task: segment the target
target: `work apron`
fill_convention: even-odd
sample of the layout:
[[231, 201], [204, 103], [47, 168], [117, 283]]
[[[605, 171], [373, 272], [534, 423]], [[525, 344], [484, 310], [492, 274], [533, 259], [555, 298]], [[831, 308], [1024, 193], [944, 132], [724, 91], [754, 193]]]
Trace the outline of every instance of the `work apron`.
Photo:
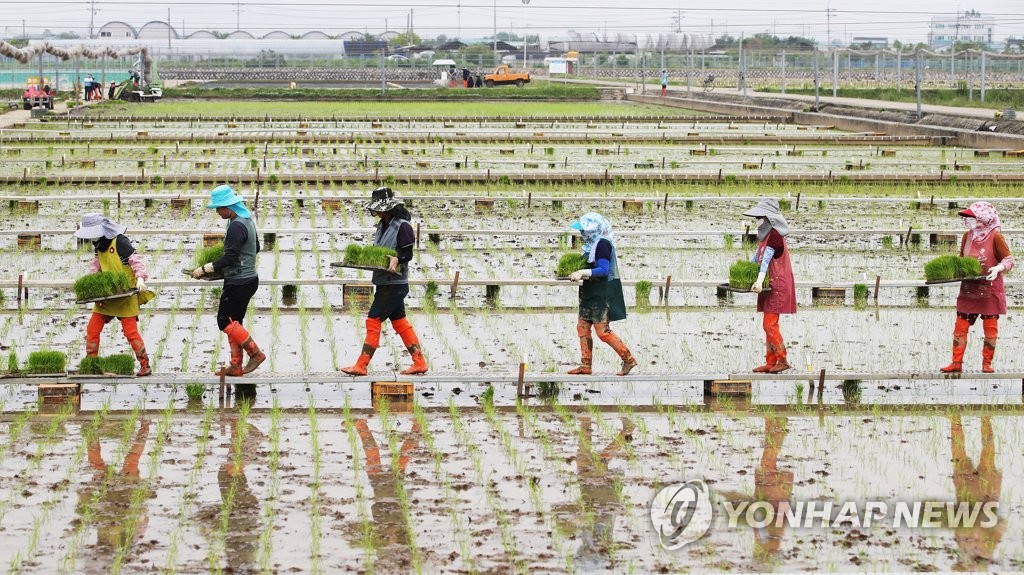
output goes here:
[[[766, 313], [783, 314], [793, 314], [797, 312], [795, 285], [788, 247], [783, 239], [784, 250], [781, 256], [772, 258], [768, 267], [768, 276], [770, 280], [770, 291], [759, 293], [757, 303], [757, 311]], [[767, 238], [758, 244], [757, 261], [761, 263], [767, 244]]]
[[[94, 303], [94, 313], [121, 318], [126, 317], [138, 317], [140, 305], [152, 300], [155, 294], [148, 290], [142, 293], [122, 298], [98, 302]], [[108, 249], [97, 253], [101, 271], [117, 273], [123, 272], [128, 276], [130, 287], [135, 288], [137, 279], [131, 267], [123, 264], [116, 250], [117, 243], [116, 238], [110, 242]]]
[[[982, 280], [962, 281], [956, 304], [956, 311], [967, 314], [994, 315], [1004, 315], [1007, 311], [1003, 274], [999, 273], [994, 281]], [[987, 275], [987, 269], [1001, 263], [995, 260], [995, 239], [997, 232], [990, 233], [984, 241], [976, 242], [971, 239], [968, 232], [964, 237], [961, 244], [961, 256], [977, 258], [981, 265], [982, 274]]]

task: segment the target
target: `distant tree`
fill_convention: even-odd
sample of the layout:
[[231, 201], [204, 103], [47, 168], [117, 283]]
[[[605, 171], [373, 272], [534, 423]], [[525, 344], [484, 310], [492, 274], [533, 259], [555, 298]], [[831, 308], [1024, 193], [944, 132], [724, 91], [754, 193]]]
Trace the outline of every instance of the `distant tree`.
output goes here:
[[57, 34], [57, 38], [67, 40], [79, 39], [80, 37], [78, 34], [72, 31], [68, 31]]
[[400, 46], [419, 45], [422, 43], [422, 39], [414, 33], [405, 32], [407, 33], [402, 33], [390, 40], [389, 43], [392, 46]]

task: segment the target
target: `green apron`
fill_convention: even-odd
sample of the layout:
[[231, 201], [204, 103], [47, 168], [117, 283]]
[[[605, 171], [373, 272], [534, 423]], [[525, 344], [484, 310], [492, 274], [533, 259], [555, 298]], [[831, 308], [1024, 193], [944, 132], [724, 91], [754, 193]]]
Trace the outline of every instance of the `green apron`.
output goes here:
[[[147, 290], [139, 294], [117, 299], [103, 301], [94, 303], [94, 312], [104, 315], [122, 318], [127, 317], [135, 317], [139, 315], [140, 306], [155, 298], [154, 292]], [[97, 253], [101, 271], [117, 273], [122, 271], [128, 276], [130, 284], [134, 289], [137, 280], [134, 271], [130, 266], [125, 266], [121, 261], [116, 249], [117, 242], [115, 237], [106, 251]]]

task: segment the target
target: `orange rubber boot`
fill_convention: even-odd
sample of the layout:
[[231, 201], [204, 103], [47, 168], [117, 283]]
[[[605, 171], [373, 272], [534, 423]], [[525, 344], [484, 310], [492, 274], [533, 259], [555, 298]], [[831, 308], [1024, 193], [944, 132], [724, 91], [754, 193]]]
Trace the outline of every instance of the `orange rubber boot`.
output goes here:
[[242, 366], [243, 352], [242, 348], [239, 344], [229, 337], [230, 355], [230, 365], [223, 367], [214, 374], [227, 376], [238, 377], [244, 374]]
[[100, 341], [102, 331], [110, 316], [105, 316], [99, 313], [93, 312], [87, 325], [86, 344], [86, 356], [97, 356], [99, 351]]
[[152, 373], [147, 352], [144, 343], [138, 330], [137, 317], [132, 317], [128, 318], [120, 318], [123, 332], [129, 344], [133, 350], [140, 365], [139, 371], [136, 373], [136, 377], [143, 377], [148, 376]]
[[998, 317], [994, 318], [987, 318], [983, 319], [984, 338], [984, 343], [982, 353], [983, 358], [982, 369], [983, 373], [993, 373], [992, 361], [994, 357], [998, 335]]
[[340, 371], [349, 375], [358, 376], [366, 375], [369, 363], [379, 344], [382, 322], [379, 318], [367, 318], [365, 323], [366, 329], [366, 334], [361, 353], [356, 362], [352, 366], [341, 368]]
[[404, 317], [397, 320], [392, 320], [392, 326], [399, 335], [412, 357], [413, 364], [407, 369], [402, 371], [401, 374], [406, 375], [412, 375], [423, 374], [428, 371], [428, 367], [417, 337], [411, 324]]
[[970, 325], [969, 321], [965, 318], [957, 317], [954, 328], [953, 336], [952, 363], [939, 370], [944, 373], [960, 373], [962, 370], [962, 362], [967, 346], [967, 336], [969, 331]]
[[638, 365], [637, 361], [632, 355], [625, 343], [610, 329], [609, 322], [594, 324], [599, 339], [610, 346], [619, 356], [622, 361], [621, 370], [615, 375], [622, 376], [629, 375], [627, 374]]
[[591, 334], [591, 324], [579, 318], [577, 325], [577, 333], [580, 341], [581, 357], [581, 361], [578, 367], [568, 371], [567, 373], [573, 375], [591, 375], [592, 373], [593, 338]]

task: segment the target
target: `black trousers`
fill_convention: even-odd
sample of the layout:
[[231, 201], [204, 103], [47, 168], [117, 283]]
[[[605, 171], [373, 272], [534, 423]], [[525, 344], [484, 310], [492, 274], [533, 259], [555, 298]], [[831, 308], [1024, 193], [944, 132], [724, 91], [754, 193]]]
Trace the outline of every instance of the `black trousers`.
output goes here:
[[223, 331], [233, 320], [241, 323], [244, 319], [248, 305], [259, 285], [258, 277], [241, 284], [225, 284], [221, 293], [217, 317], [219, 329]]
[[406, 317], [406, 311], [404, 305], [404, 299], [409, 293], [409, 284], [393, 284], [386, 285], [376, 286], [373, 301], [370, 309], [368, 313], [368, 317], [382, 320], [387, 319], [393, 321]]

